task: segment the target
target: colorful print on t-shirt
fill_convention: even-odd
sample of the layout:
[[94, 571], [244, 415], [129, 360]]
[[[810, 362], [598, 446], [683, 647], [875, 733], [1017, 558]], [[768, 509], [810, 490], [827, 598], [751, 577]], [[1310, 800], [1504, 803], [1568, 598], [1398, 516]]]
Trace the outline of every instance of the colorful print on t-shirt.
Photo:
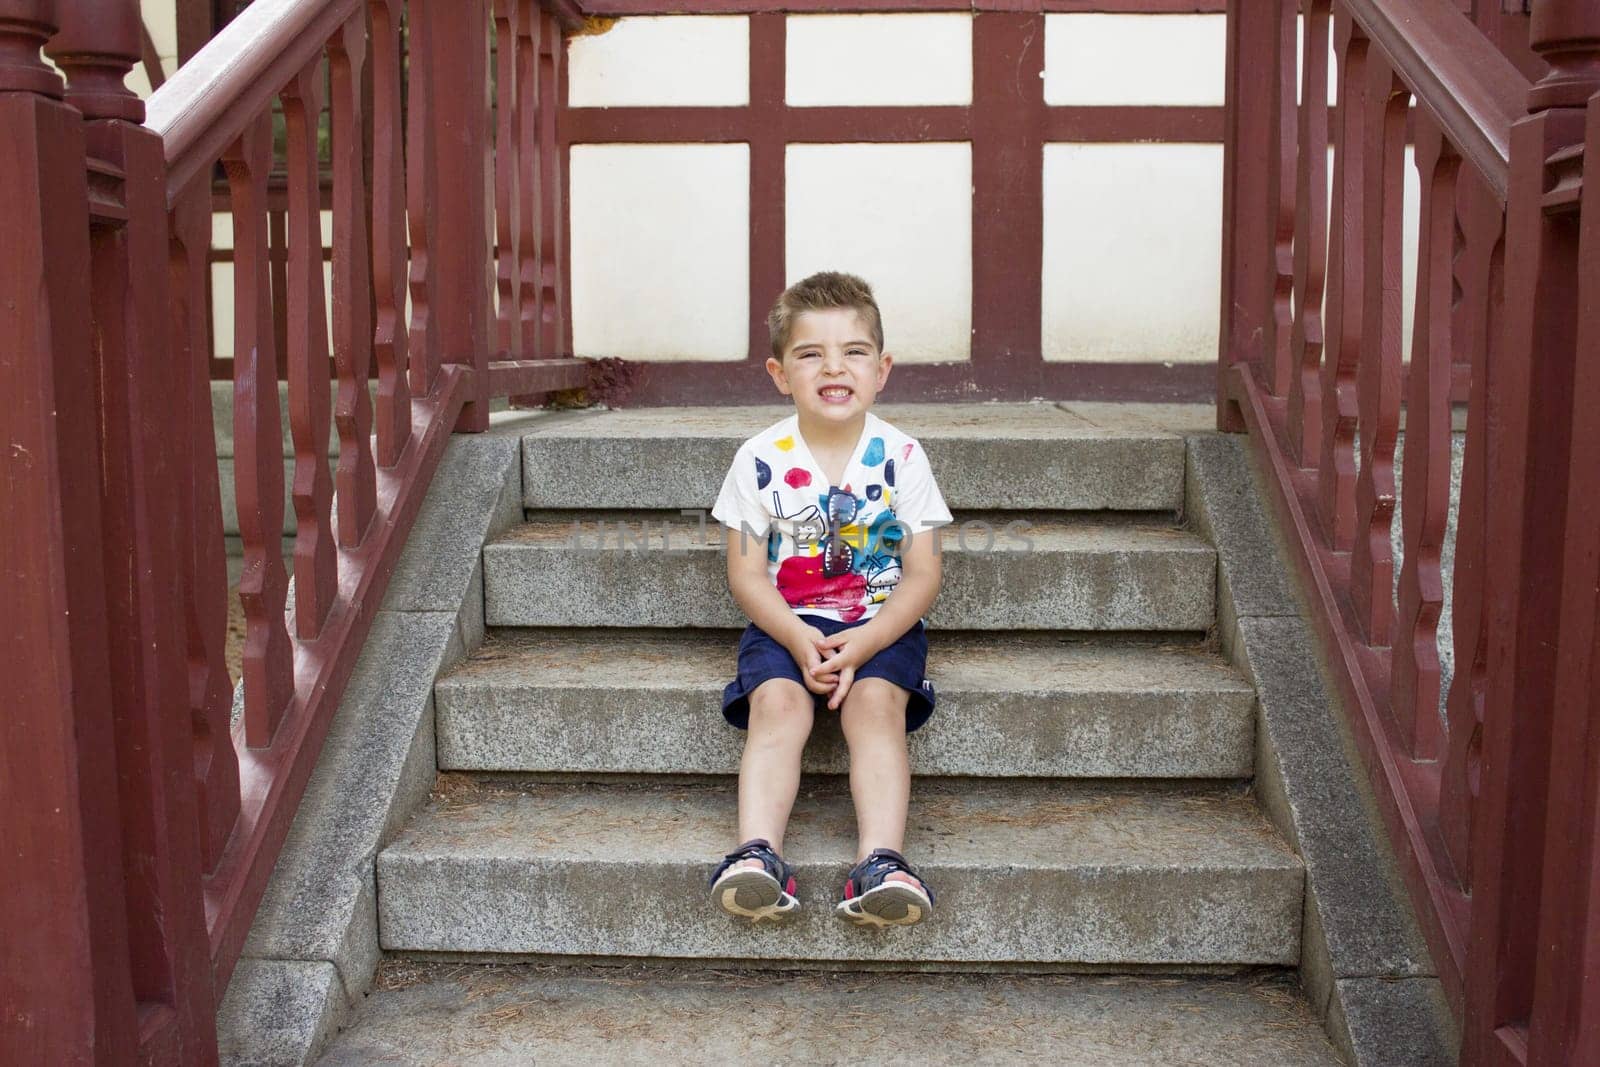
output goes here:
[[724, 525], [766, 539], [769, 576], [794, 611], [853, 623], [871, 617], [892, 592], [901, 577], [900, 552], [906, 536], [927, 535], [952, 519], [919, 443], [868, 411], [863, 430], [840, 485], [831, 486], [798, 431], [798, 416], [791, 416], [744, 442], [727, 474], [712, 514]]

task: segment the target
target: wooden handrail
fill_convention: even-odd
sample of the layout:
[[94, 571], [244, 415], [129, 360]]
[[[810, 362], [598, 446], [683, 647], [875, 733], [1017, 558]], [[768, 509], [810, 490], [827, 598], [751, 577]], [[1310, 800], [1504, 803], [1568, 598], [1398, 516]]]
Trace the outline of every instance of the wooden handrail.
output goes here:
[[[1593, 824], [1581, 815], [1600, 809], [1600, 698], [1594, 690], [1599, 475], [1590, 459], [1600, 438], [1600, 301], [1600, 185], [1585, 165], [1600, 156], [1600, 8], [1590, 0], [1535, 0], [1527, 30], [1529, 55], [1547, 68], [1527, 76], [1448, 0], [1311, 0], [1304, 6], [1298, 102], [1295, 93], [1295, 6], [1274, 0], [1230, 0], [1219, 424], [1248, 431], [1308, 590], [1308, 606], [1444, 992], [1458, 1017], [1462, 1067], [1589, 1063], [1600, 1044], [1600, 981], [1582, 950], [1600, 937]], [[1454, 377], [1470, 365], [1464, 438], [1454, 431]], [[1321, 90], [1331, 29], [1339, 78], [1336, 113]], [[1403, 280], [1406, 230], [1417, 235], [1414, 280]], [[1403, 346], [1405, 288], [1414, 296], [1409, 360]], [[1453, 510], [1457, 535], [1452, 576], [1444, 552]], [[1406, 206], [1406, 173], [1416, 168], [1417, 207]]]
[[1505, 200], [1509, 183], [1511, 125], [1525, 114], [1530, 82], [1494, 44], [1449, 0], [1341, 0], [1341, 5], [1390, 59], [1396, 74], [1438, 121], [1447, 140], [1455, 145], [1463, 159], [1477, 168], [1501, 202]]
[[268, 106], [281, 89], [321, 53], [329, 39], [361, 5], [361, 0], [255, 0], [175, 73], [146, 101], [146, 126], [162, 137], [167, 167], [167, 204], [175, 208], [182, 192], [223, 153]]

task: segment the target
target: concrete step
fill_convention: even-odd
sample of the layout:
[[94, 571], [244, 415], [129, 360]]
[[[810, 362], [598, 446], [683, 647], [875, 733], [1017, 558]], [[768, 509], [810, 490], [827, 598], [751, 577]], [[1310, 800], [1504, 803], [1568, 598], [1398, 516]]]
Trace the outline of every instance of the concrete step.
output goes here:
[[667, 966], [553, 968], [536, 965], [421, 964], [392, 958], [380, 966], [375, 989], [321, 1059], [322, 1067], [458, 1064], [468, 1067], [537, 1063], [1053, 1064], [1057, 1067], [1148, 1067], [1157, 1064], [1245, 1067], [1338, 1067], [1341, 1061], [1291, 976], [1272, 972], [1225, 978], [1074, 975], [906, 974], [716, 971]]
[[[874, 412], [923, 443], [947, 503], [954, 509], [1179, 510], [1182, 501], [1184, 445], [1181, 435], [1157, 429], [1142, 420], [1091, 419], [1052, 404], [966, 404], [875, 405]], [[523, 436], [527, 508], [711, 508], [739, 445], [747, 438], [793, 413], [793, 405], [725, 408], [666, 408], [574, 413], [569, 417], [536, 421]]]
[[[992, 517], [983, 528], [965, 518], [940, 530], [944, 579], [939, 597], [926, 617], [930, 628], [998, 629], [1203, 631], [1214, 619], [1215, 552], [1196, 535], [1164, 525], [1064, 519], [1057, 515], [1027, 519], [1028, 526], [1006, 529], [1007, 515]], [[722, 527], [666, 513], [540, 513], [483, 549], [487, 624], [491, 626], [553, 626], [742, 627], [747, 621], [727, 590]]]
[[[920, 775], [1133, 778], [1245, 778], [1253, 768], [1254, 692], [1229, 665], [1200, 646], [1041, 634], [990, 634], [935, 631], [930, 635], [929, 673], [938, 693], [934, 719], [910, 737], [913, 770]], [[720, 711], [723, 686], [735, 675], [738, 631], [558, 630], [501, 630], [435, 688], [438, 763], [442, 770], [706, 774], [736, 774], [744, 735], [724, 724]], [[807, 772], [843, 773], [848, 763], [836, 715], [819, 718], [804, 762]]]
[[831, 910], [854, 854], [855, 820], [844, 782], [830, 779], [803, 786], [784, 851], [797, 864], [802, 911], [785, 925], [751, 926], [714, 911], [705, 884], [714, 863], [733, 843], [736, 799], [731, 787], [491, 784], [447, 775], [445, 789], [378, 858], [379, 939], [387, 951], [521, 953], [771, 960], [869, 960], [959, 964], [1292, 965], [1297, 962], [1304, 869], [1245, 792], [1226, 788], [1161, 789], [1094, 784], [917, 780], [904, 851], [939, 893], [935, 916], [916, 927], [868, 933], [833, 917]]

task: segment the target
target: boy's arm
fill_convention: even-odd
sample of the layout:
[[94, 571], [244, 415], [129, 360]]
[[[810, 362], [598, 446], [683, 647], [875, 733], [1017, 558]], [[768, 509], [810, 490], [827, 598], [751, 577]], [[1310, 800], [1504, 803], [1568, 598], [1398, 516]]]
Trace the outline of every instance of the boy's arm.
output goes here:
[[841, 707], [853, 684], [855, 670], [911, 629], [937, 597], [942, 575], [938, 529], [929, 529], [908, 537], [902, 545], [901, 558], [902, 574], [900, 580], [881, 607], [867, 623], [818, 640], [818, 649], [829, 657], [811, 668], [812, 677], [838, 676], [828, 706], [835, 709]]
[[871, 619], [856, 630], [856, 640], [866, 642], [871, 654], [891, 645], [916, 624], [926, 613], [938, 595], [942, 579], [942, 556], [939, 550], [939, 530], [935, 528], [911, 533], [903, 543], [901, 553], [902, 576], [891, 593]]
[[821, 656], [815, 642], [822, 634], [798, 618], [771, 581], [768, 571], [766, 539], [731, 527], [724, 527], [729, 588], [736, 602], [754, 624], [786, 648], [799, 666], [807, 688], [816, 693], [832, 692], [832, 683], [818, 680], [810, 669], [821, 663]]
[[890, 645], [909, 630], [926, 614], [938, 595], [942, 580], [942, 555], [939, 549], [940, 531], [936, 527], [914, 533], [905, 540], [901, 555], [902, 576], [893, 591], [871, 620], [864, 625], [863, 630], [876, 630], [872, 635], [876, 642], [881, 634], [880, 648]]

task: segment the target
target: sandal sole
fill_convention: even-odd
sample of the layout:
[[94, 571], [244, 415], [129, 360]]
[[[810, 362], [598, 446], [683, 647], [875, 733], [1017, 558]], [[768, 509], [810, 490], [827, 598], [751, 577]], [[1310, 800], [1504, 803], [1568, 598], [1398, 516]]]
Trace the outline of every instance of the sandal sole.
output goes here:
[[778, 881], [764, 870], [744, 869], [729, 872], [712, 887], [711, 894], [713, 904], [726, 914], [756, 923], [764, 921], [780, 921], [798, 909], [799, 901], [784, 892]]
[[931, 913], [932, 905], [930, 899], [923, 893], [904, 883], [886, 882], [860, 896], [847, 901], [842, 901], [834, 908], [837, 916], [859, 926], [868, 926], [876, 928], [913, 925], [923, 920]]

